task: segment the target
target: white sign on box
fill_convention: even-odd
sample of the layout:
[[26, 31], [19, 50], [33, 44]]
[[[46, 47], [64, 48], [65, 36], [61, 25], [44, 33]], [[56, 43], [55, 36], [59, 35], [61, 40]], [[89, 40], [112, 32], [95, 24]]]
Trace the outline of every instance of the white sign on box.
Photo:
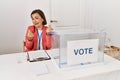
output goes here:
[[98, 60], [98, 49], [99, 39], [88, 39], [84, 40], [80, 40], [68, 41], [67, 44], [67, 61], [68, 65], [74, 65], [82, 63], [95, 62]]

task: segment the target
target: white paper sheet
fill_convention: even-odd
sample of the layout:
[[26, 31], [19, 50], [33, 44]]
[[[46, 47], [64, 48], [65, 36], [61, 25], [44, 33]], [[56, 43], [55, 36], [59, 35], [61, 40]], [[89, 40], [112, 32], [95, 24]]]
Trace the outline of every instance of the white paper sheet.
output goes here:
[[[29, 61], [36, 60], [37, 61], [38, 60], [38, 61], [40, 60], [41, 62], [42, 60], [49, 59], [50, 58], [47, 52], [45, 52], [44, 50], [39, 50], [39, 51], [31, 51], [31, 52], [28, 52], [28, 56], [29, 56]], [[39, 59], [39, 60], [38, 59]]]

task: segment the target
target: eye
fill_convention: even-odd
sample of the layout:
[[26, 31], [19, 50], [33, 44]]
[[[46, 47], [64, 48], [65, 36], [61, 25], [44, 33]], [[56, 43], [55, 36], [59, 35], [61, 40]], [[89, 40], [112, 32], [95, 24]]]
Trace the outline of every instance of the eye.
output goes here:
[[31, 19], [34, 20], [34, 18]]
[[35, 17], [35, 19], [40, 19], [37, 17]]

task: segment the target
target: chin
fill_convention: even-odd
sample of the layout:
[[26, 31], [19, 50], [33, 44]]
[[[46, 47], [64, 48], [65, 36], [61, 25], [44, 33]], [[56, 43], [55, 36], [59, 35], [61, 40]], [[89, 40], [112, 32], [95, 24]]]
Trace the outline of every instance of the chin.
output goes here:
[[35, 25], [36, 28], [39, 28], [37, 27], [39, 26]]

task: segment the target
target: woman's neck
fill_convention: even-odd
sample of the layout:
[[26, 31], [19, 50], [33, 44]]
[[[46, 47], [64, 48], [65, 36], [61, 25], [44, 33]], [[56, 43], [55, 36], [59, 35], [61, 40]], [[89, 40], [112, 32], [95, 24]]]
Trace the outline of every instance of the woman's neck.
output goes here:
[[42, 30], [42, 26], [43, 28], [42, 24], [41, 26], [37, 27], [38, 30]]

